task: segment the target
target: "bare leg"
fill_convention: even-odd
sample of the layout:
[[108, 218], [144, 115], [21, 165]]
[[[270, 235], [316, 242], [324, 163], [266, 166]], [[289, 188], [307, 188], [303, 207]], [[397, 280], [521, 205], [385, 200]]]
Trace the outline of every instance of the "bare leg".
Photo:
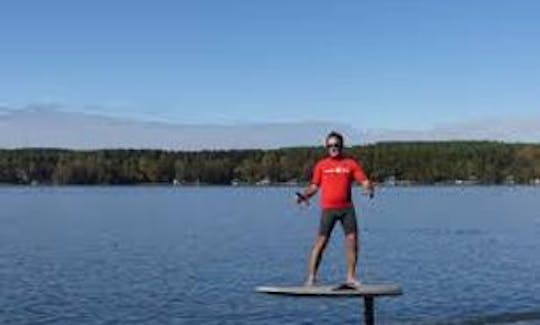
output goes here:
[[322, 258], [322, 254], [327, 245], [328, 241], [328, 237], [319, 235], [316, 240], [311, 252], [309, 264], [309, 270], [307, 278], [305, 284], [308, 285], [313, 285], [316, 280], [316, 275]]
[[357, 233], [355, 232], [346, 235], [345, 240], [347, 263], [347, 283], [358, 285], [361, 284], [357, 277], [357, 269], [356, 271], [357, 264], [358, 248], [358, 244]]

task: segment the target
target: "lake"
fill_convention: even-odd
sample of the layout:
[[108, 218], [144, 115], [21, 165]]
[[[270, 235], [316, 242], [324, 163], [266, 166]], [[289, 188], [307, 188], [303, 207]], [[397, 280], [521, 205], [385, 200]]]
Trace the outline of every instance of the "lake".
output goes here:
[[[295, 188], [171, 187], [0, 187], [0, 324], [359, 324], [362, 316], [361, 302], [358, 298], [342, 299], [279, 297], [254, 293], [254, 287], [267, 284], [299, 284], [303, 282], [308, 254], [316, 234], [319, 218], [318, 204], [299, 209], [293, 202]], [[540, 187], [489, 187], [423, 187], [381, 188], [372, 201], [355, 189], [354, 195], [361, 230], [360, 276], [365, 283], [396, 282], [403, 286], [404, 296], [376, 299], [376, 320], [384, 324], [476, 324], [491, 323], [540, 324]], [[345, 261], [342, 229], [337, 226], [322, 262], [320, 279], [325, 283], [341, 283], [345, 276]]]

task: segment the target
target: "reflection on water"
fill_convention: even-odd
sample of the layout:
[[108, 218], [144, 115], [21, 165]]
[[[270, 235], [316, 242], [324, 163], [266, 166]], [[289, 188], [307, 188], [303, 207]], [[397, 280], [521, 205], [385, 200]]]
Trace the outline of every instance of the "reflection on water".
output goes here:
[[[303, 299], [262, 295], [252, 292], [255, 286], [263, 284], [298, 284], [303, 280], [306, 258], [318, 225], [318, 208], [300, 209], [292, 205], [294, 189], [250, 188], [167, 188], [163, 187], [119, 188], [18, 188], [0, 188], [0, 324], [161, 324], [165, 323], [252, 324], [359, 323], [362, 315], [358, 299]], [[400, 282], [404, 288], [405, 296], [377, 300], [377, 319], [383, 323], [423, 324], [540, 323], [540, 189], [529, 187], [474, 187], [470, 188], [383, 188], [373, 202], [355, 192], [362, 231], [360, 273], [365, 282]], [[344, 275], [344, 255], [342, 230], [337, 227], [321, 268], [322, 281], [333, 283], [342, 282]]]

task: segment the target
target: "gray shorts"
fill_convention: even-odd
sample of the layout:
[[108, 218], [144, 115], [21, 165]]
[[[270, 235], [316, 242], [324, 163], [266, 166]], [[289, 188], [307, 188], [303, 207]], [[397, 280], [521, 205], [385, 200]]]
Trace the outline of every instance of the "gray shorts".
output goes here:
[[354, 207], [348, 207], [350, 208], [336, 209], [323, 209], [321, 215], [319, 231], [319, 235], [322, 236], [330, 237], [332, 231], [337, 221], [340, 221], [344, 231], [346, 235], [354, 233], [357, 233], [357, 224], [356, 215]]

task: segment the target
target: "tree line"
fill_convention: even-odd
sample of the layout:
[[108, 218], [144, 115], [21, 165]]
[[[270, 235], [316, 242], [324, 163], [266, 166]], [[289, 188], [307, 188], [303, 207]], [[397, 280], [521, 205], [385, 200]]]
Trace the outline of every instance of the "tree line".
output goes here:
[[[159, 183], [200, 184], [250, 184], [301, 183], [309, 181], [314, 163], [325, 155], [325, 149], [318, 147], [299, 147], [268, 150], [229, 150], [186, 152], [161, 150], [143, 150], [123, 149], [86, 151], [43, 148], [0, 150], [0, 183], [15, 184], [136, 184]], [[483, 184], [518, 183], [529, 183], [540, 178], [540, 144], [516, 144], [482, 141], [450, 141], [446, 142], [385, 142], [347, 148], [347, 154], [361, 161], [370, 178], [379, 182], [389, 181], [434, 184], [461, 180]]]

